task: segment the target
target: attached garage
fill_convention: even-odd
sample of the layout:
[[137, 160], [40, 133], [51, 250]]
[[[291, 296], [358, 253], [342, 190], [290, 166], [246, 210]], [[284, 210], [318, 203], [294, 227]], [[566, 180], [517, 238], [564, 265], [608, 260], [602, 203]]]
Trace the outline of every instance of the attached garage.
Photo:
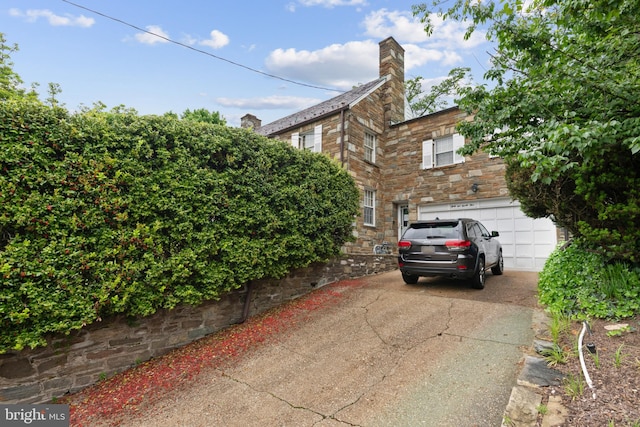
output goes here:
[[546, 260], [557, 245], [557, 228], [550, 219], [533, 219], [528, 217], [521, 211], [519, 202], [506, 198], [498, 198], [443, 204], [425, 205], [418, 208], [418, 220], [456, 218], [473, 218], [481, 221], [489, 231], [498, 231], [500, 235], [498, 239], [502, 243], [505, 269], [529, 271], [540, 271], [543, 267]]

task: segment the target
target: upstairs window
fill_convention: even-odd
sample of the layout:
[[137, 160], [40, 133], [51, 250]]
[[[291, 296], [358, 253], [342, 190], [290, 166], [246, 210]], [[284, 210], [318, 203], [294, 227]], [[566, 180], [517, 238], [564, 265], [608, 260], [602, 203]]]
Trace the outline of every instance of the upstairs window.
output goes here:
[[377, 139], [375, 134], [369, 132], [365, 132], [364, 141], [364, 159], [372, 163], [375, 163], [375, 155]]
[[322, 152], [322, 124], [314, 127], [312, 131], [301, 133], [296, 132], [292, 134], [291, 139], [291, 145], [295, 148], [304, 150], [308, 150], [314, 152]]
[[464, 137], [458, 133], [441, 138], [423, 141], [422, 166], [423, 169], [430, 169], [436, 167], [440, 167], [464, 162], [464, 156], [459, 155], [456, 151], [464, 145]]
[[314, 132], [306, 132], [308, 133], [303, 133], [299, 135], [299, 139], [298, 148], [303, 150], [314, 151], [315, 141], [315, 136]]

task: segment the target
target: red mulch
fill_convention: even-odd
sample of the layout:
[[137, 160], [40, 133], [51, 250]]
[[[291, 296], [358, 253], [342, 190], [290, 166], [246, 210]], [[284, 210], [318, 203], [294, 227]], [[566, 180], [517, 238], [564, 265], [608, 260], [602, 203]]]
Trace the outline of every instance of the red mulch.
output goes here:
[[136, 366], [74, 394], [63, 396], [56, 403], [70, 404], [70, 426], [89, 426], [96, 423], [117, 425], [121, 415], [131, 416], [150, 403], [159, 399], [170, 392], [188, 384], [204, 369], [215, 368], [244, 356], [251, 350], [273, 338], [276, 334], [283, 333], [305, 317], [310, 312], [333, 303], [342, 298], [341, 290], [361, 286], [365, 283], [360, 280], [348, 280], [331, 284], [262, 314], [248, 319], [245, 323], [235, 325]]

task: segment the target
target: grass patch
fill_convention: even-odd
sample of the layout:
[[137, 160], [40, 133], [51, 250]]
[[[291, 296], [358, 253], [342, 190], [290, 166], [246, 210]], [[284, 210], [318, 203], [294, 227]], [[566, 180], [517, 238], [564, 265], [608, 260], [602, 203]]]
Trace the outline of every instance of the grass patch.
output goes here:
[[565, 393], [573, 400], [583, 395], [586, 385], [586, 384], [582, 377], [579, 375], [570, 374], [565, 377], [563, 381], [564, 389]]

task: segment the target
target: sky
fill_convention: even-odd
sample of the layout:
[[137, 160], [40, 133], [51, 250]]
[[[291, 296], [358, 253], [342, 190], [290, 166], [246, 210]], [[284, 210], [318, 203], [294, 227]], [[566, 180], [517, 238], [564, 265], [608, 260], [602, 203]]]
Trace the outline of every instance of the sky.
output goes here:
[[440, 82], [453, 67], [471, 67], [477, 84], [486, 70], [491, 46], [480, 32], [465, 41], [463, 37], [465, 27], [458, 22], [438, 20], [433, 36], [428, 37], [418, 19], [413, 16], [411, 7], [420, 1], [390, 0], [224, 0], [219, 1], [191, 0], [174, 1], [138, 0], [3, 0], [0, 9], [0, 29], [9, 45], [18, 44], [19, 51], [11, 55], [14, 71], [19, 74], [27, 88], [36, 82], [41, 99], [47, 98], [48, 83], [57, 83], [62, 91], [56, 98], [71, 112], [100, 102], [111, 108], [122, 105], [144, 115], [200, 109], [219, 112], [230, 126], [239, 126], [241, 117], [250, 112], [266, 124], [328, 99], [379, 77], [379, 42], [392, 36], [405, 48], [405, 78], [421, 76], [426, 85]]

